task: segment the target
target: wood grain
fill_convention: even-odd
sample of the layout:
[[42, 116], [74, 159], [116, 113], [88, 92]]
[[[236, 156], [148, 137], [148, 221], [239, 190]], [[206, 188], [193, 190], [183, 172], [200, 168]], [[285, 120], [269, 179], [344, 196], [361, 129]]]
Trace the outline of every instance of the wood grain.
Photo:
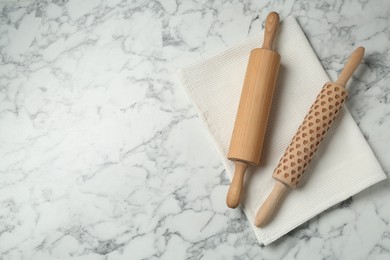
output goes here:
[[261, 152], [267, 127], [268, 119], [277, 78], [280, 62], [280, 56], [276, 52], [272, 50], [272, 43], [275, 37], [279, 21], [279, 17], [277, 13], [273, 12], [268, 15], [265, 28], [264, 45], [267, 49], [258, 48], [251, 50], [246, 72], [232, 136], [228, 153], [228, 159], [235, 161], [235, 172], [232, 183], [228, 192], [226, 202], [229, 207], [234, 208], [238, 206], [240, 200], [243, 184], [243, 180], [246, 168], [250, 165], [258, 165], [260, 161]]
[[280, 56], [273, 51], [261, 49], [254, 49], [251, 52], [241, 96], [228, 154], [229, 160], [240, 160], [252, 165], [258, 165], [260, 161], [261, 153], [265, 135], [274, 92], [280, 63]]

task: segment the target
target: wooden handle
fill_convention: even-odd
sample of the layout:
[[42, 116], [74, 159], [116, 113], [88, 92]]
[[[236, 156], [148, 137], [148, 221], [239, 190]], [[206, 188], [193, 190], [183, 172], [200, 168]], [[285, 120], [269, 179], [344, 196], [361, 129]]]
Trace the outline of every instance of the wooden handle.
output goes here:
[[228, 207], [231, 208], [236, 208], [239, 204], [242, 190], [245, 172], [248, 166], [248, 164], [244, 162], [238, 161], [234, 161], [235, 167], [235, 171], [232, 182], [231, 182], [229, 190], [227, 195], [226, 202]]
[[279, 23], [279, 17], [278, 13], [274, 12], [272, 12], [268, 14], [265, 25], [264, 38], [263, 44], [262, 48], [272, 50], [272, 44], [274, 40], [277, 30]]
[[352, 53], [346, 64], [339, 77], [335, 83], [345, 87], [347, 82], [350, 78], [362, 59], [365, 51], [364, 47], [359, 46], [353, 53]]
[[288, 189], [288, 187], [284, 184], [282, 182], [276, 181], [276, 182], [272, 191], [261, 207], [258, 211], [255, 217], [255, 222], [254, 222], [257, 227], [262, 227], [266, 224], [268, 223], [272, 216], [276, 211], [285, 194]]

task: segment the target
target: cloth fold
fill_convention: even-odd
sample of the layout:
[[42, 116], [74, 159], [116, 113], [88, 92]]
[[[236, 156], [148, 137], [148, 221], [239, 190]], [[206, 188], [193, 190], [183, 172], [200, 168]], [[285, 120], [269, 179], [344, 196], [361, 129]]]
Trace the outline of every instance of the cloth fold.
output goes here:
[[[271, 174], [323, 85], [330, 80], [294, 17], [288, 17], [281, 23], [274, 47], [281, 56], [281, 65], [262, 154], [261, 163], [257, 168], [251, 167], [246, 174], [244, 192], [241, 205], [253, 228], [259, 242], [265, 245], [269, 244], [321, 212], [366, 188], [386, 178], [385, 174], [355, 122], [345, 106], [338, 116], [322, 144], [320, 146], [305, 174], [304, 179], [297, 189], [290, 191], [272, 222], [264, 228], [256, 228], [253, 223], [256, 212], [271, 191], [274, 184]], [[262, 36], [247, 39], [215, 56], [198, 62], [178, 71], [178, 75], [198, 113], [210, 133], [219, 152], [227, 173], [231, 179], [234, 172], [233, 163], [226, 159], [248, 60], [251, 49], [262, 47]]]

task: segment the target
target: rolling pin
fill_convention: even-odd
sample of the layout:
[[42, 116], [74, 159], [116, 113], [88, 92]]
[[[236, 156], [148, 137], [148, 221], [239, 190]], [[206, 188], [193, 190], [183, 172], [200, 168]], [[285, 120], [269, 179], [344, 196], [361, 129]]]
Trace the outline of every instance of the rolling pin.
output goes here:
[[264, 39], [262, 48], [256, 48], [251, 51], [242, 90], [228, 153], [228, 159], [233, 161], [235, 166], [235, 173], [228, 192], [226, 200], [228, 207], [235, 208], [239, 205], [245, 172], [249, 165], [259, 165], [263, 143], [276, 82], [280, 63], [280, 55], [276, 52], [272, 50], [272, 45], [279, 23], [279, 15], [275, 12], [271, 12], [267, 17], [265, 27]]
[[326, 83], [312, 105], [308, 113], [295, 134], [273, 173], [273, 177], [276, 181], [272, 191], [259, 210], [255, 218], [255, 226], [262, 227], [267, 224], [282, 200], [286, 192], [290, 188], [294, 188], [297, 186], [319, 145], [328, 131], [332, 122], [342, 108], [342, 106], [346, 99], [347, 93], [345, 87], [347, 82], [361, 61], [364, 54], [364, 47], [358, 47], [352, 54], [336, 82], [330, 82]]

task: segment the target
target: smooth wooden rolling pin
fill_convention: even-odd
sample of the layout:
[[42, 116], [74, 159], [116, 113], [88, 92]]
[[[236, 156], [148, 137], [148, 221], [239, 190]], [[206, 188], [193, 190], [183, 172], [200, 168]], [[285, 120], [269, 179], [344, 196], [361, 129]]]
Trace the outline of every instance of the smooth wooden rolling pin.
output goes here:
[[364, 54], [364, 47], [358, 47], [352, 54], [336, 82], [330, 82], [325, 84], [297, 131], [275, 170], [272, 177], [276, 180], [274, 188], [259, 210], [255, 218], [255, 226], [262, 227], [270, 222], [271, 217], [289, 188], [295, 188], [298, 184], [304, 173], [306, 168], [331, 125], [333, 121], [341, 109], [343, 104], [346, 100], [347, 94], [345, 87], [347, 82], [361, 61]]
[[272, 45], [279, 23], [279, 15], [275, 12], [271, 12], [267, 17], [265, 27], [264, 39], [262, 48], [256, 48], [251, 51], [245, 77], [233, 131], [228, 155], [228, 159], [234, 161], [235, 167], [235, 173], [227, 195], [226, 202], [229, 208], [235, 208], [239, 205], [245, 172], [248, 166], [259, 164], [265, 134], [274, 91], [280, 63], [280, 55], [272, 50]]

